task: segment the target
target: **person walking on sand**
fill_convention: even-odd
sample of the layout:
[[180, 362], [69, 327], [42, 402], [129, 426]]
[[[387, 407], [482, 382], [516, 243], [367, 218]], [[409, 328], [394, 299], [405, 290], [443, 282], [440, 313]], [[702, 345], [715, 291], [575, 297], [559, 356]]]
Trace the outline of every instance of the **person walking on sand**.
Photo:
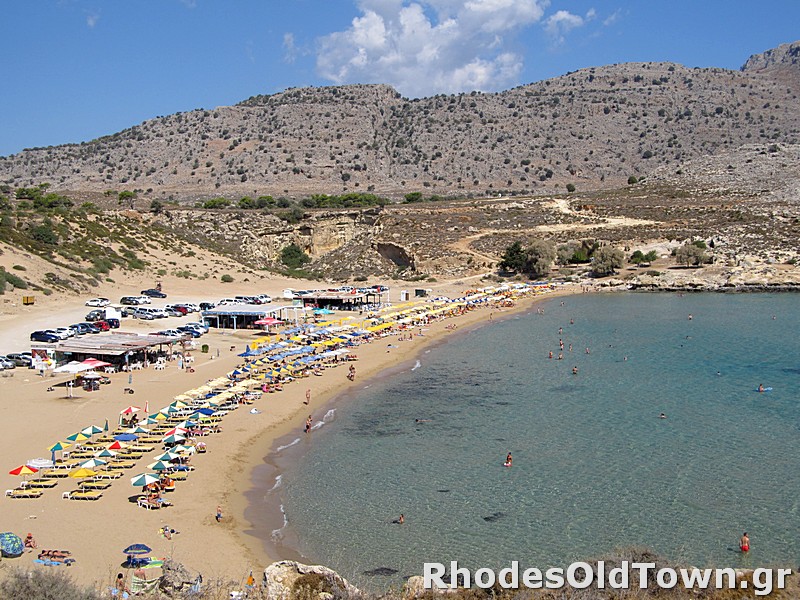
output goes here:
[[309, 387], [306, 391], [306, 399], [305, 403], [306, 405], [310, 404], [311, 396], [311, 390]]
[[223, 516], [222, 514], [222, 510], [220, 505], [219, 504], [216, 508], [215, 519], [217, 522], [221, 522]]
[[743, 552], [748, 552], [750, 549], [750, 541], [747, 532], [744, 532], [740, 540], [740, 550]]

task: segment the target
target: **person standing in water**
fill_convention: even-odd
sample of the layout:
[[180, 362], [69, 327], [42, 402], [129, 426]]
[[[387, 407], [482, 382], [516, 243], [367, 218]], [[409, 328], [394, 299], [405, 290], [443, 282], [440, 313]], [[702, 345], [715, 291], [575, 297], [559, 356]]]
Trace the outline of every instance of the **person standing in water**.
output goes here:
[[512, 459], [512, 454], [509, 452], [507, 455], [506, 460], [504, 464], [504, 466], [509, 467], [511, 467], [513, 458]]
[[740, 540], [740, 550], [743, 552], [748, 552], [750, 548], [750, 541], [747, 532], [744, 532]]
[[311, 429], [312, 425], [312, 419], [311, 415], [309, 415], [306, 421], [305, 426], [305, 433], [309, 433]]

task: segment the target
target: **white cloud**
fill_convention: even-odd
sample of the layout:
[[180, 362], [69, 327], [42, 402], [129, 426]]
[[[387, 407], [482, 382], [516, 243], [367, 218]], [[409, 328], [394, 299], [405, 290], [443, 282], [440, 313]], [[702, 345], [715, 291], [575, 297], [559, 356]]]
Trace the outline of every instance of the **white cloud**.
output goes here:
[[620, 18], [621, 14], [621, 10], [617, 8], [617, 10], [604, 20], [603, 23], [604, 26], [609, 26], [613, 24]]
[[320, 39], [317, 56], [317, 68], [321, 76], [338, 84], [358, 82], [379, 82], [392, 84], [404, 95], [415, 97], [437, 93], [451, 93], [475, 90], [496, 90], [515, 83], [523, 65], [523, 58], [510, 48], [516, 34], [541, 20], [550, 0], [358, 0], [359, 16], [353, 19], [348, 29], [332, 33]]
[[559, 10], [548, 18], [544, 24], [545, 31], [559, 42], [564, 42], [564, 34], [577, 27], [582, 26], [584, 22], [582, 17], [575, 15], [564, 10]]
[[295, 44], [294, 35], [290, 32], [288, 32], [283, 34], [283, 42], [284, 54], [283, 58], [284, 62], [291, 64], [295, 62], [298, 52], [298, 50]]
[[96, 13], [89, 13], [86, 17], [86, 23], [89, 28], [93, 29], [99, 20], [100, 19], [100, 15]]

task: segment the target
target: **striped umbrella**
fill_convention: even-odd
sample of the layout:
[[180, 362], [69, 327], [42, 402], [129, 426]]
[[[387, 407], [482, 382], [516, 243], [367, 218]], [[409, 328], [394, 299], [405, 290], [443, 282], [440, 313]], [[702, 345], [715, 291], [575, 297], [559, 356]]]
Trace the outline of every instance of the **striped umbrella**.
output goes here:
[[143, 487], [157, 482], [161, 479], [157, 474], [151, 473], [144, 473], [135, 476], [131, 478], [131, 484], [135, 487]]
[[79, 468], [94, 469], [100, 466], [107, 464], [107, 461], [99, 458], [91, 458], [79, 464]]
[[93, 425], [92, 425], [81, 430], [81, 433], [85, 435], [90, 436], [104, 432], [103, 431], [103, 429], [97, 426]]
[[81, 432], [76, 433], [68, 436], [65, 438], [71, 442], [81, 442], [89, 439], [89, 436]]

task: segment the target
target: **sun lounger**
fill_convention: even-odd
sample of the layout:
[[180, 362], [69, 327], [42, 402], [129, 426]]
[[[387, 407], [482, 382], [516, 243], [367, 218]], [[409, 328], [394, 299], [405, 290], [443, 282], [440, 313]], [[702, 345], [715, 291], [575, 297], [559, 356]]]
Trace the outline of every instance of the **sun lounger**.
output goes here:
[[[35, 479], [27, 482], [27, 487], [30, 488], [48, 489], [56, 486], [58, 482], [54, 479]], [[44, 476], [44, 473], [41, 475]]]
[[122, 475], [122, 473], [118, 471], [100, 471], [94, 478], [95, 480], [99, 480], [103, 479], [108, 480], [112, 480], [120, 478]]
[[137, 499], [137, 505], [140, 507], [146, 508], [147, 510], [160, 509], [162, 505], [157, 502], [149, 501], [145, 497], [141, 497]]
[[110, 487], [111, 483], [106, 481], [105, 482], [99, 481], [84, 481], [79, 484], [80, 490], [104, 490]]
[[70, 493], [68, 497], [72, 500], [97, 500], [103, 496], [102, 492], [96, 491], [87, 491], [77, 490]]
[[109, 463], [108, 469], [113, 469], [115, 470], [132, 468], [136, 463], [132, 460], [127, 460], [123, 461]]
[[12, 498], [37, 498], [41, 497], [44, 493], [40, 490], [32, 489], [24, 489], [18, 488], [10, 491], [12, 492], [6, 495]]

